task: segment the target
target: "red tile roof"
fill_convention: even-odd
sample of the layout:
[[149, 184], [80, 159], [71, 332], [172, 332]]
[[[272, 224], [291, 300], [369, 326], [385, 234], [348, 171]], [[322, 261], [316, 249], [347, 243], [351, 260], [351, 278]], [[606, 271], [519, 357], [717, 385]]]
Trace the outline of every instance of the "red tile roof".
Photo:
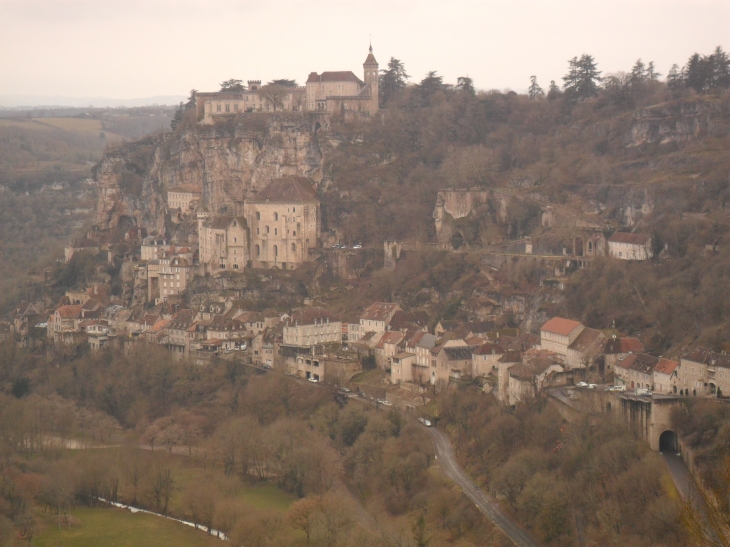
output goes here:
[[62, 319], [68, 319], [77, 317], [81, 311], [82, 307], [81, 305], [65, 305], [57, 309], [57, 312]]
[[638, 245], [644, 245], [650, 240], [651, 236], [648, 234], [633, 233], [623, 232], [616, 232], [609, 238], [609, 242], [624, 243]]
[[672, 374], [679, 364], [677, 361], [669, 360], [670, 359], [661, 358], [654, 368], [654, 371], [657, 372], [669, 375]]
[[577, 321], [557, 317], [553, 317], [541, 327], [541, 331], [545, 331], [565, 336], [567, 336], [582, 324]]

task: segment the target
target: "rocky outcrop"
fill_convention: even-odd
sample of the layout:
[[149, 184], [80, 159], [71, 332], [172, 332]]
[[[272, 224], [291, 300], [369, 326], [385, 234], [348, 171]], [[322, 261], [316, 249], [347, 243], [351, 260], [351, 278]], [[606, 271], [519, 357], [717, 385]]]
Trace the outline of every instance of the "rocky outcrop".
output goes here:
[[255, 114], [235, 122], [206, 127], [190, 126], [175, 133], [135, 142], [108, 152], [94, 170], [100, 193], [94, 224], [101, 230], [113, 230], [133, 225], [145, 227], [151, 235], [171, 235], [179, 224], [170, 222], [166, 204], [167, 189], [183, 185], [197, 187], [202, 191], [201, 205], [214, 214], [242, 214], [244, 200], [253, 196], [272, 179], [292, 175], [312, 178], [316, 183], [322, 180], [322, 153], [309, 119], [302, 117]]
[[727, 135], [728, 129], [722, 110], [727, 108], [727, 101], [715, 100], [708, 98], [699, 98], [695, 100], [666, 103], [645, 108], [635, 112], [633, 122], [628, 132], [624, 136], [624, 146], [631, 147], [656, 143], [665, 144], [675, 142], [682, 142], [705, 135]]

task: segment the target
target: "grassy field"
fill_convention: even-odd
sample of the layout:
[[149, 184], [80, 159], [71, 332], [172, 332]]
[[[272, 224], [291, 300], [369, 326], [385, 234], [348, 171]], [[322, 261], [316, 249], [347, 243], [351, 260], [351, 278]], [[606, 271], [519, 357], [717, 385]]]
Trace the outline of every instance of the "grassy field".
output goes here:
[[0, 119], [0, 128], [15, 128], [39, 131], [52, 131], [55, 129], [82, 135], [98, 136], [100, 132], [104, 132], [108, 140], [120, 140], [125, 138], [105, 129], [101, 120], [88, 119], [82, 118], [37, 118], [30, 120]]
[[72, 515], [80, 525], [62, 528], [59, 533], [54, 515], [40, 513], [36, 514], [44, 529], [33, 541], [34, 545], [41, 547], [134, 547], [147, 545], [158, 547], [209, 547], [226, 545], [219, 540], [191, 527], [163, 518], [141, 513], [133, 514], [129, 511], [115, 508], [101, 509], [80, 508], [73, 511]]

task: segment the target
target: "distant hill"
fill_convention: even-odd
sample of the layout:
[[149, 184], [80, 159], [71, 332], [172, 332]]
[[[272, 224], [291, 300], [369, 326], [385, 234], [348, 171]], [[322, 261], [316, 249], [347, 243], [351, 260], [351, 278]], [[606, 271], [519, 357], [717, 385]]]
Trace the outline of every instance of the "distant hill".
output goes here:
[[124, 99], [119, 99], [104, 97], [74, 97], [52, 96], [20, 95], [0, 95], [0, 109], [23, 110], [29, 108], [42, 107], [46, 108], [57, 107], [86, 107], [90, 106], [99, 107], [134, 107], [154, 105], [176, 105], [188, 98], [181, 95], [162, 95], [144, 98]]

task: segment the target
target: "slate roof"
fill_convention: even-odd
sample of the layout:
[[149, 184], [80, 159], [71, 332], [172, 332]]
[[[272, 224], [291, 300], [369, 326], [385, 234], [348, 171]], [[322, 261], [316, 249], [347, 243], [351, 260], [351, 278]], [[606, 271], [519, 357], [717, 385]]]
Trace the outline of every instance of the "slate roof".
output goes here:
[[541, 327], [541, 331], [545, 331], [565, 336], [567, 336], [574, 330], [581, 325], [580, 322], [568, 319], [558, 317], [554, 317], [548, 321]]
[[472, 346], [456, 346], [454, 347], [444, 347], [443, 350], [448, 360], [472, 360], [472, 353], [475, 348]]
[[206, 223], [207, 226], [213, 229], [226, 229], [232, 223], [234, 219], [238, 221], [243, 227], [246, 227], [246, 221], [244, 217], [225, 216], [221, 216], [208, 220]]
[[251, 202], [319, 202], [318, 198], [311, 179], [293, 176], [291, 177], [277, 178], [268, 183], [256, 196]]
[[351, 71], [327, 71], [320, 74], [311, 71], [306, 82], [307, 83], [342, 82], [353, 82], [363, 84], [363, 82]]
[[596, 352], [600, 350], [599, 345], [603, 336], [602, 331], [596, 329], [584, 328], [569, 347], [569, 349], [582, 353]]
[[623, 232], [616, 232], [609, 238], [608, 242], [620, 243], [624, 243], [638, 245], [644, 245], [650, 240], [651, 236], [648, 234], [635, 233]]

